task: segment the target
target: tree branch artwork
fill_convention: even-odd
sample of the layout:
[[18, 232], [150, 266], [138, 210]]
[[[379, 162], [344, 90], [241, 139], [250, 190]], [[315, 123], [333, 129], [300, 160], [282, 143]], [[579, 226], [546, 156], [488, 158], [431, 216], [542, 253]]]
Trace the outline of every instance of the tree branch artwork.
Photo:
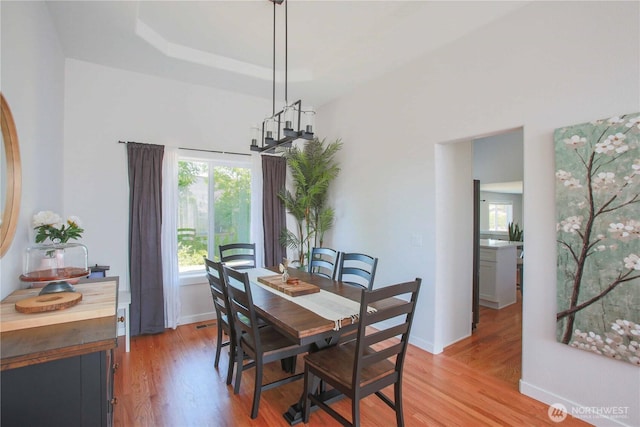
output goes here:
[[554, 133], [556, 156], [556, 199], [558, 264], [557, 273], [558, 300], [557, 325], [557, 338], [560, 342], [640, 366], [640, 112], [558, 129]]

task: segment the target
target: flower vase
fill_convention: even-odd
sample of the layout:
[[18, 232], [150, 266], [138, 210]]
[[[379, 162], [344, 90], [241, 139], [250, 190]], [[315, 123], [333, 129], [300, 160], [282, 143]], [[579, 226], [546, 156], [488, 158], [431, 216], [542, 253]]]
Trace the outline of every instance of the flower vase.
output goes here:
[[53, 270], [62, 269], [65, 267], [64, 262], [65, 248], [57, 248], [53, 245], [44, 245], [44, 256], [40, 259], [39, 266], [38, 270]]
[[55, 252], [56, 268], [60, 269], [64, 269], [65, 265], [65, 249], [63, 248], [61, 249], [56, 249]]
[[53, 269], [57, 268], [57, 259], [55, 258], [55, 254], [52, 254], [52, 256], [48, 256], [44, 257], [40, 260], [40, 264], [38, 270], [43, 271], [41, 270], [46, 270]]

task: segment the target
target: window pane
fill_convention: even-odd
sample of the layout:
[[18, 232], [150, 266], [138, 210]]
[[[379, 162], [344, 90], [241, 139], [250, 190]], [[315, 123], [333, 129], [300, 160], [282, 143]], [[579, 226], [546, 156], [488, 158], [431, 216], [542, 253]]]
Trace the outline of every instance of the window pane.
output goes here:
[[213, 161], [185, 161], [179, 161], [178, 253], [179, 267], [180, 273], [204, 270], [203, 256], [207, 256], [215, 260], [219, 260], [218, 245], [237, 242], [251, 242], [250, 231], [251, 203], [251, 172], [249, 168], [218, 165]]
[[182, 272], [203, 269], [203, 256], [207, 255], [209, 227], [209, 181], [208, 164], [204, 162], [186, 161], [179, 161], [179, 196], [178, 219], [178, 249], [179, 271]]
[[214, 168], [214, 189], [215, 226], [214, 245], [216, 258], [219, 254], [217, 249], [219, 245], [240, 242], [251, 242], [250, 235], [250, 216], [251, 211], [250, 194], [251, 175], [248, 168], [219, 166]]
[[508, 225], [512, 220], [512, 203], [489, 203], [489, 231], [508, 231]]

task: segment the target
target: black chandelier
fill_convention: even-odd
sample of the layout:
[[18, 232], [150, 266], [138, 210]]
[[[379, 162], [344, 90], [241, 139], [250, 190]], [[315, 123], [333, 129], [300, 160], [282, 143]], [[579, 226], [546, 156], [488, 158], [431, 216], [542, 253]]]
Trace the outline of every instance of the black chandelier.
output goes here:
[[[251, 142], [250, 149], [261, 153], [275, 153], [277, 149], [291, 147], [293, 141], [300, 139], [310, 140], [314, 138], [313, 127], [313, 120], [315, 113], [312, 109], [303, 110], [301, 100], [289, 104], [287, 88], [288, 78], [288, 25], [287, 0], [270, 0], [273, 4], [273, 74], [272, 97], [272, 115], [263, 120], [262, 125], [252, 128]], [[285, 77], [284, 81], [285, 95], [285, 107], [280, 111], [276, 113], [275, 104], [275, 91], [276, 69], [275, 62], [276, 40], [276, 5], [285, 4]]]

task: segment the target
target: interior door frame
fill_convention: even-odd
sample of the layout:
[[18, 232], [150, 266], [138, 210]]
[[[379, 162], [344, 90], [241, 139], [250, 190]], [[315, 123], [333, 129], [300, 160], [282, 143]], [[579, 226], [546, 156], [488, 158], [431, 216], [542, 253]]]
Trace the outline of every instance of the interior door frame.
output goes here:
[[473, 182], [473, 285], [472, 308], [472, 331], [475, 330], [480, 320], [479, 311], [479, 252], [480, 230], [480, 180], [474, 179]]

